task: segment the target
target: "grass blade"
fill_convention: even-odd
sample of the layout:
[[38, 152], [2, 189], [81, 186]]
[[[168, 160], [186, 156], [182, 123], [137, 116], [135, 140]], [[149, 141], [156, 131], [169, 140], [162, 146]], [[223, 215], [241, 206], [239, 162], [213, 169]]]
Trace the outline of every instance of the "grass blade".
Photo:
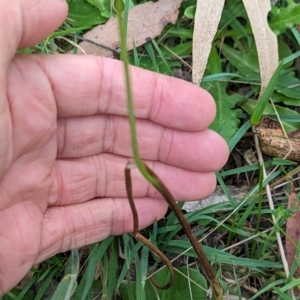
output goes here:
[[92, 286], [96, 269], [99, 262], [102, 258], [108, 247], [110, 245], [114, 238], [113, 236], [110, 236], [100, 243], [92, 245], [90, 248], [90, 256], [88, 260], [88, 265], [85, 273], [76, 291], [76, 294], [80, 295], [80, 299], [82, 300], [86, 299], [87, 296]]
[[273, 75], [270, 80], [269, 84], [267, 86], [265, 91], [262, 96], [259, 100], [251, 119], [251, 123], [252, 125], [256, 125], [259, 123], [264, 111], [267, 104], [274, 90], [276, 84], [278, 80], [280, 74], [283, 68], [283, 59], [279, 64]]

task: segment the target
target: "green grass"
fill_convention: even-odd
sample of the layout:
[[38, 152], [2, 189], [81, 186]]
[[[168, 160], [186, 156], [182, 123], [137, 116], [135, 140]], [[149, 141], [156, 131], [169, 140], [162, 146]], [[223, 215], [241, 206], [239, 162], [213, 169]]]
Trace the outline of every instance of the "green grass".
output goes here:
[[[263, 170], [259, 164], [247, 165], [243, 158], [239, 153], [246, 145], [253, 148], [250, 118], [252, 110], [244, 108], [251, 106], [250, 97], [256, 100], [258, 95], [257, 82], [257, 71], [252, 67], [258, 64], [251, 28], [245, 25], [246, 17], [240, 0], [227, 1], [214, 45], [220, 61], [209, 61], [203, 82], [203, 86], [213, 91], [218, 88], [225, 101], [233, 101], [234, 105], [229, 109], [235, 111], [236, 127], [230, 135], [225, 137], [233, 154], [227, 167], [217, 173], [218, 182], [228, 199], [226, 203], [215, 204], [192, 213], [186, 213], [185, 216], [195, 231], [196, 236], [202, 239], [203, 247], [214, 268], [225, 294], [247, 297], [249, 299], [291, 299], [290, 288], [300, 285], [300, 280], [293, 277], [299, 263], [296, 259], [287, 278], [285, 275], [280, 255], [276, 235], [280, 234], [283, 241], [286, 237], [285, 228], [286, 221], [293, 213], [287, 206], [288, 195], [292, 191], [289, 183], [276, 190], [276, 194], [273, 198], [275, 208], [271, 208], [265, 192], [266, 185], [291, 172], [296, 168], [297, 164], [284, 159], [268, 158], [263, 163], [269, 175], [264, 181], [262, 176]], [[195, 255], [184, 235], [173, 213], [168, 213], [162, 225], [159, 221], [144, 232], [168, 257], [177, 258], [175, 262], [182, 274], [170, 291], [155, 291], [149, 283], [148, 274], [158, 268], [160, 270], [155, 276], [155, 280], [163, 283], [168, 274], [159, 261], [145, 246], [138, 242], [130, 235], [109, 238], [102, 242], [79, 250], [80, 256], [80, 267], [76, 275], [78, 284], [72, 299], [155, 299], [170, 299], [170, 293], [181, 291], [181, 299], [199, 299], [202, 290], [199, 286], [207, 288], [205, 281], [196, 264]], [[194, 5], [195, 1], [189, 0], [182, 5], [178, 21], [175, 25], [167, 25], [159, 37], [132, 51], [129, 58], [132, 64], [150, 70], [174, 76], [176, 68], [190, 73], [192, 49], [193, 20], [184, 16], [185, 9]], [[67, 265], [70, 260], [75, 265], [69, 253], [58, 255], [32, 269], [32, 275], [21, 289], [15, 288], [0, 299], [51, 299], [53, 292], [59, 290], [59, 285], [65, 273], [70, 274]], [[67, 21], [60, 29], [38, 45], [21, 51], [27, 53], [41, 53], [46, 54], [71, 51], [72, 47], [63, 37], [79, 42], [78, 37], [88, 28], [93, 26], [72, 25]], [[290, 83], [299, 83], [291, 63], [278, 83], [283, 91], [281, 102], [275, 99], [281, 119], [289, 124], [290, 128], [298, 128], [300, 119], [292, 115], [299, 109], [300, 104], [298, 99], [293, 98], [293, 91], [286, 89]], [[293, 27], [278, 35], [282, 58], [288, 56], [299, 49], [299, 32]], [[251, 186], [248, 194], [240, 199], [234, 199], [227, 186], [241, 184]], [[248, 67], [240, 67], [238, 57], [242, 53], [244, 62], [249, 62]], [[247, 87], [247, 95], [240, 95], [239, 89]], [[235, 164], [234, 158], [239, 157], [241, 163]], [[147, 1], [132, 1], [136, 4]], [[219, 95], [214, 95], [217, 102]], [[278, 6], [285, 2], [279, 1]], [[236, 50], [237, 56], [232, 55]]]

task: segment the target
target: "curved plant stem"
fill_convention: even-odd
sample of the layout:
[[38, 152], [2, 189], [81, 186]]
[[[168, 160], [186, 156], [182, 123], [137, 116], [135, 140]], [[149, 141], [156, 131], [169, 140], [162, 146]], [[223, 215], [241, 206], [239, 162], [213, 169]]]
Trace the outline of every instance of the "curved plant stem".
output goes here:
[[126, 189], [129, 202], [132, 211], [134, 224], [133, 232], [133, 236], [139, 241], [143, 243], [145, 245], [154, 253], [165, 263], [171, 274], [171, 278], [169, 282], [165, 285], [163, 286], [159, 285], [152, 280], [151, 276], [150, 279], [153, 285], [160, 289], [167, 289], [173, 285], [175, 274], [173, 266], [169, 259], [156, 247], [146, 238], [141, 234], [138, 231], [138, 216], [135, 205], [133, 199], [132, 193], [131, 172], [130, 174], [131, 168], [136, 166], [134, 162], [129, 161], [126, 168], [125, 169]]
[[[161, 193], [165, 200], [173, 211], [190, 241], [197, 255], [200, 265], [201, 271], [209, 282], [211, 286], [216, 299], [219, 300], [223, 299], [222, 290], [214, 274], [214, 271], [207, 258], [202, 248], [198, 242], [183, 214], [177, 205], [174, 198], [167, 188], [159, 178], [142, 160], [139, 154], [135, 122], [134, 106], [132, 96], [129, 72], [129, 67], [126, 46], [126, 37], [123, 19], [123, 0], [115, 0], [114, 4], [116, 9], [119, 21], [119, 27], [121, 46], [121, 58], [124, 63], [125, 74], [127, 95], [129, 119], [131, 131], [132, 146], [134, 158], [134, 162], [143, 176]], [[154, 283], [156, 287], [163, 289], [169, 288], [172, 284], [174, 280], [174, 272], [173, 267], [168, 258], [147, 239], [138, 232], [138, 215], [134, 203], [132, 193], [132, 188], [130, 172], [131, 168], [134, 164], [129, 162], [125, 170], [126, 186], [127, 193], [133, 216], [134, 224], [133, 234], [137, 240], [148, 246], [150, 250], [160, 257], [163, 262], [167, 265], [171, 273], [171, 280], [166, 286], [159, 286]]]

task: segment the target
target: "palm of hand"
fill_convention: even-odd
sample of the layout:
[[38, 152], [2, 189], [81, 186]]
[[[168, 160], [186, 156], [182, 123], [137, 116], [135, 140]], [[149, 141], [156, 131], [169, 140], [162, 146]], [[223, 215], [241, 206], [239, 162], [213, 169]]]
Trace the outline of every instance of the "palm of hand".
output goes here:
[[[8, 156], [12, 157], [10, 166], [0, 183], [0, 197], [1, 201], [0, 212], [0, 237], [1, 241], [0, 252], [0, 259], [1, 263], [0, 274], [6, 274], [1, 281], [1, 285], [7, 285], [11, 286], [14, 279], [13, 273], [18, 275], [20, 280], [37, 259], [43, 245], [42, 235], [44, 214], [49, 204], [49, 198], [53, 181], [53, 171], [57, 150], [57, 132], [56, 107], [50, 83], [39, 67], [23, 59], [17, 59], [10, 67], [8, 72], [7, 93], [10, 105], [10, 112], [12, 128], [11, 152]], [[7, 275], [8, 270], [12, 273]]]
[[[33, 265], [57, 253], [102, 240], [108, 236], [132, 231], [132, 216], [126, 197], [124, 178], [124, 168], [131, 153], [129, 127], [126, 115], [127, 111], [122, 66], [119, 62], [92, 57], [52, 56], [15, 56], [11, 63], [9, 54], [3, 76], [0, 70], [0, 142], [2, 146], [0, 150], [0, 295], [15, 285]], [[213, 171], [221, 167], [227, 158], [227, 148], [225, 143], [218, 135], [205, 129], [212, 120], [215, 112], [214, 103], [207, 93], [187, 83], [133, 68], [132, 74], [136, 112], [138, 119], [138, 136], [141, 155], [161, 178], [177, 199], [185, 200], [205, 197], [214, 189], [215, 179]], [[145, 227], [164, 215], [167, 205], [136, 171], [132, 173], [133, 193], [140, 218], [140, 228]], [[55, 23], [43, 0], [41, 4], [43, 15], [31, 16], [30, 20], [43, 20], [37, 38], [44, 35], [63, 19], [65, 10]], [[33, 28], [26, 27], [26, 15], [22, 31], [9, 35], [8, 39], [20, 36], [21, 42], [15, 46], [33, 43]], [[35, 10], [26, 9], [25, 5], [36, 7], [36, 0], [24, 1], [24, 11], [34, 14]], [[55, 5], [50, 1], [49, 6], [54, 10]], [[27, 36], [22, 41], [21, 32]]]

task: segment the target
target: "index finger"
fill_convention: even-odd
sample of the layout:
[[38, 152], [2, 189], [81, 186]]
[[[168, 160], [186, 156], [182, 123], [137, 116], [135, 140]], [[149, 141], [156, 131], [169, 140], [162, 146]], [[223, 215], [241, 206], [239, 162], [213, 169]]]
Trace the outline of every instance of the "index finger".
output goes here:
[[[89, 56], [59, 55], [54, 56], [36, 57], [42, 64], [51, 82], [56, 100], [59, 117], [68, 117], [104, 114], [127, 115], [127, 105], [125, 81], [123, 73], [123, 64], [119, 61], [101, 57]], [[158, 124], [176, 129], [192, 131], [197, 131], [207, 127], [215, 117], [215, 102], [208, 92], [188, 82], [134, 67], [131, 67], [131, 74], [133, 95], [135, 106], [135, 114], [137, 118], [149, 119]]]

